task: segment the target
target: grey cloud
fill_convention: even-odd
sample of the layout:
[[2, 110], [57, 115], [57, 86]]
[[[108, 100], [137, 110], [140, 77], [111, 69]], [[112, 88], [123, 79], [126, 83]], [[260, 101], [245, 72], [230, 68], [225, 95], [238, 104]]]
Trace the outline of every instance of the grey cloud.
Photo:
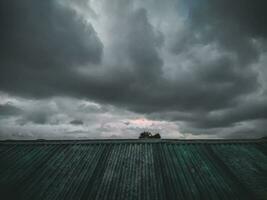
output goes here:
[[241, 125], [233, 128], [227, 132], [225, 133], [225, 137], [230, 138], [260, 138], [267, 135], [266, 132], [267, 124], [266, 126], [267, 122], [266, 117], [265, 119], [259, 120], [255, 120], [247, 122], [242, 123]]
[[[252, 36], [261, 36], [265, 37], [267, 33], [267, 29], [265, 25], [265, 20], [267, 16], [264, 8], [267, 6], [266, 1], [262, 0], [256, 0], [252, 2], [248, 0], [239, 0], [235, 1], [227, 0], [223, 1], [217, 0], [200, 0], [194, 8], [196, 12], [191, 12], [191, 16], [197, 18], [201, 21], [203, 20], [208, 21], [213, 21], [216, 26], [215, 22], [220, 23], [217, 25], [231, 24], [235, 24], [237, 29], [242, 29], [243, 33], [248, 34]], [[225, 23], [222, 22], [222, 19], [224, 19]]]
[[4, 117], [16, 115], [19, 115], [22, 111], [21, 109], [16, 107], [16, 106], [11, 105], [7, 103], [8, 104], [0, 105], [0, 116]]
[[130, 32], [127, 37], [128, 43], [126, 43], [128, 52], [129, 52], [129, 56], [135, 67], [134, 70], [136, 70], [136, 75], [138, 80], [144, 80], [146, 84], [159, 78], [162, 73], [161, 68], [163, 63], [157, 52], [157, 47], [159, 47], [161, 43], [162, 38], [153, 31], [153, 28], [149, 22], [147, 16], [147, 12], [144, 8], [136, 10], [130, 17], [129, 22], [130, 27], [128, 31]]
[[267, 31], [264, 20], [267, 16], [264, 8], [267, 5], [265, 1], [259, 0], [252, 2], [248, 0], [242, 1], [233, 1], [227, 0], [223, 1], [217, 0], [213, 1], [207, 0], [203, 0], [196, 3], [196, 5], [192, 6], [189, 12], [190, 16], [189, 20], [191, 24], [190, 30], [194, 30], [200, 39], [200, 42], [205, 43], [213, 41], [219, 42], [221, 47], [233, 52], [239, 57], [239, 62], [243, 65], [257, 61], [259, 54], [260, 54], [259, 49], [255, 43], [254, 39], [266, 38]]
[[198, 110], [190, 112], [186, 111], [186, 112], [173, 111], [167, 112], [161, 112], [163, 113], [158, 112], [150, 114], [149, 116], [154, 119], [165, 119], [173, 121], [183, 121], [188, 127], [192, 127], [196, 129], [210, 129], [217, 128], [217, 129], [225, 127], [233, 127], [238, 124], [244, 122], [249, 122], [257, 120], [263, 120], [267, 118], [267, 105], [265, 100], [250, 100], [243, 102], [240, 100], [238, 105], [228, 108], [223, 108], [219, 110], [204, 111]]
[[234, 139], [245, 138], [249, 139], [254, 138], [261, 138], [262, 136], [266, 136], [266, 119], [262, 120], [256, 120], [248, 121], [237, 124], [233, 126], [218, 127], [208, 128], [195, 128], [191, 126], [189, 126], [185, 124], [180, 126], [181, 131], [186, 133], [190, 133], [194, 135], [208, 135], [212, 136], [216, 135], [219, 138]]
[[[245, 95], [257, 90], [259, 86], [257, 78], [257, 73], [250, 68], [245, 69], [241, 64], [244, 59], [236, 58], [238, 52], [236, 48], [227, 54], [231, 54], [224, 56], [224, 52], [228, 50], [219, 44], [217, 46], [218, 52], [222, 55], [211, 61], [202, 56], [202, 61], [189, 51], [196, 45], [200, 45], [195, 40], [182, 54], [188, 54], [186, 59], [192, 60], [192, 66], [187, 67], [186, 73], [182, 69], [178, 75], [175, 80], [169, 80], [162, 77], [162, 69], [159, 64], [148, 63], [144, 66], [140, 61], [144, 60], [144, 57], [155, 51], [152, 49], [148, 52], [145, 51], [142, 41], [148, 41], [143, 33], [141, 38], [138, 34], [139, 27], [133, 26], [129, 31], [135, 35], [131, 37], [125, 37], [130, 41], [127, 43], [121, 42], [127, 47], [133, 45], [133, 50], [137, 44], [140, 48], [136, 55], [142, 55], [134, 59], [138, 64], [135, 68], [136, 72], [130, 71], [132, 73], [122, 72], [116, 69], [108, 74], [113, 78], [109, 81], [108, 75], [104, 76], [107, 80], [91, 83], [90, 85], [96, 85], [92, 89], [95, 94], [93, 96], [99, 100], [107, 101], [119, 105], [123, 105], [128, 108], [138, 112], [151, 112], [163, 110], [170, 110], [174, 109], [183, 110], [193, 110], [197, 109], [208, 110], [230, 107], [236, 105], [240, 96]], [[144, 77], [143, 81], [134, 78], [135, 74], [138, 77]], [[179, 69], [184, 59], [176, 64]], [[127, 33], [128, 27], [122, 26], [123, 30]], [[137, 12], [145, 13], [143, 8]], [[119, 74], [120, 80], [116, 79], [116, 74]], [[206, 43], [201, 43], [202, 47], [205, 48]], [[137, 35], [140, 42], [135, 42]], [[140, 20], [145, 15], [139, 15]], [[143, 27], [142, 28], [144, 34], [144, 30], [150, 30]], [[155, 53], [154, 60], [158, 58]], [[203, 56], [211, 56], [213, 55], [205, 54]], [[193, 31], [201, 31], [194, 28]], [[154, 43], [158, 40], [155, 37]], [[146, 43], [145, 46], [151, 46]], [[203, 51], [200, 47], [199, 51]], [[241, 40], [240, 44], [244, 43]], [[129, 52], [130, 56], [133, 53]], [[97, 91], [104, 91], [104, 93]]]
[[19, 93], [17, 94], [36, 96], [48, 96], [57, 93], [61, 93], [62, 85], [69, 81], [73, 81], [74, 71], [77, 66], [91, 64], [96, 64], [101, 61], [102, 51], [102, 44], [92, 26], [88, 24], [72, 10], [59, 4], [58, 1], [32, 1], [20, 2], [13, 0], [5, 0], [0, 2], [0, 25], [2, 26], [0, 35], [1, 47], [0, 46], [1, 58], [0, 89], [5, 91]]
[[77, 125], [83, 125], [84, 124], [82, 120], [79, 120], [78, 119], [70, 121], [70, 124]]
[[38, 112], [28, 113], [26, 114], [25, 119], [24, 117], [21, 121], [20, 119], [21, 123], [22, 124], [26, 124], [24, 123], [32, 122], [38, 124], [47, 124], [48, 122], [48, 113], [44, 112], [40, 111], [42, 112]]
[[[21, 98], [16, 101], [16, 106], [23, 111], [18, 115], [14, 115], [7, 117], [0, 118], [0, 139], [76, 139], [81, 138], [85, 139], [102, 138], [109, 138], [113, 135], [117, 135], [119, 138], [123, 138], [127, 137], [136, 138], [139, 132], [138, 129], [133, 130], [123, 124], [123, 120], [131, 120], [143, 117], [137, 114], [109, 105], [102, 105], [88, 101], [64, 97], [58, 98], [36, 100]], [[81, 109], [81, 105], [88, 107], [96, 107], [101, 108], [106, 112], [100, 112], [92, 109], [85, 112]], [[13, 95], [10, 99], [15, 99]]]
[[[70, 1], [65, 5], [63, 1], [35, 1], [19, 2], [13, 0], [0, 2], [0, 24], [3, 28], [0, 34], [1, 45], [0, 76], [0, 89], [14, 95], [47, 100], [55, 96], [60, 96], [64, 98], [73, 97], [79, 99], [90, 99], [102, 106], [88, 105], [79, 105], [77, 110], [69, 111], [64, 119], [71, 126], [70, 120], [77, 119], [86, 113], [110, 114], [110, 110], [105, 105], [109, 104], [145, 115], [149, 118], [181, 122], [183, 132], [215, 134], [213, 132], [237, 134], [242, 129], [235, 129], [240, 123], [250, 123], [266, 119], [266, 84], [258, 77], [266, 77], [263, 73], [263, 67], [254, 67], [258, 65], [266, 65], [260, 59], [264, 53], [266, 44], [266, 29], [265, 22], [264, 1], [218, 1], [203, 0], [199, 2], [185, 1], [166, 1], [163, 6], [158, 6], [163, 2], [155, 1], [127, 1], [115, 0], [111, 1], [101, 0], [95, 11], [92, 1], [81, 1], [77, 3]], [[52, 123], [48, 113], [35, 111], [24, 116], [25, 120], [40, 124], [47, 124]], [[86, 9], [91, 13], [86, 21], [76, 11], [80, 9], [84, 14]], [[59, 106], [60, 113], [67, 104]], [[256, 129], [251, 124], [249, 130]], [[73, 5], [76, 10], [68, 8]], [[72, 115], [69, 120], [68, 116], [72, 111]], [[183, 13], [180, 7], [185, 8]], [[259, 98], [250, 98], [255, 95]], [[232, 132], [229, 127], [236, 130]], [[82, 118], [84, 122], [89, 123]]]
[[39, 125], [45, 124], [49, 124], [50, 122], [50, 120], [49, 120], [52, 115], [56, 114], [55, 111], [51, 110], [48, 106], [43, 106], [39, 105], [41, 106], [37, 108], [35, 107], [30, 107], [23, 110], [25, 111], [21, 112], [21, 116], [17, 119], [17, 122], [21, 125], [27, 125], [28, 123], [41, 124]]
[[206, 118], [205, 116], [200, 119], [197, 120], [194, 124], [194, 126], [198, 127], [202, 127], [206, 128], [211, 127], [219, 127], [232, 126], [236, 123], [238, 123], [244, 121], [248, 121], [266, 119], [267, 117], [267, 106], [266, 101], [259, 102], [255, 100], [255, 101], [241, 105], [231, 109], [225, 110], [216, 114], [208, 114]]

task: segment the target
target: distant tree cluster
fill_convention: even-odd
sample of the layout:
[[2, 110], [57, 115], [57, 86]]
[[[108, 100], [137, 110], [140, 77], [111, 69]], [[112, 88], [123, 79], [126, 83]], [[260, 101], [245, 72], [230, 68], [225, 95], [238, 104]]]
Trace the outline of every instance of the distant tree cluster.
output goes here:
[[154, 136], [151, 132], [145, 131], [141, 133], [140, 134], [139, 139], [143, 139], [150, 138], [160, 139], [161, 137], [159, 133], [156, 133]]

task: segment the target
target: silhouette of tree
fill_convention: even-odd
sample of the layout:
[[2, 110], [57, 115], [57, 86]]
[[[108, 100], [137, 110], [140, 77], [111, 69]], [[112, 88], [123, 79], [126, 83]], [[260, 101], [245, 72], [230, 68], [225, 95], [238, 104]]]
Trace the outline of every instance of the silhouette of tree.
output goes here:
[[159, 133], [157, 133], [154, 135], [152, 135], [152, 133], [147, 131], [143, 131], [145, 132], [140, 133], [139, 139], [153, 138], [160, 139], [161, 137]]
[[161, 137], [159, 133], [156, 133], [153, 137], [153, 138], [157, 138], [160, 139]]

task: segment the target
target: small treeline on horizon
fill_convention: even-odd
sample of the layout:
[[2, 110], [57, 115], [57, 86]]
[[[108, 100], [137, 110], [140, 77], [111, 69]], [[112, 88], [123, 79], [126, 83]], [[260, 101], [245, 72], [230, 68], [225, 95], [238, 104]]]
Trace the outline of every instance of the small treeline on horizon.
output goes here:
[[[147, 131], [145, 131], [141, 133], [140, 132], [139, 139], [161, 139], [161, 135], [159, 133], [155, 133], [154, 136], [151, 132]], [[240, 140], [267, 140], [267, 136], [263, 136], [261, 137], [255, 138], [245, 139], [240, 138]], [[26, 139], [23, 141], [39, 141], [54, 140], [52, 139], [39, 138], [37, 139]], [[24, 140], [18, 139], [0, 139], [0, 141], [22, 141]], [[65, 140], [63, 139], [53, 139], [56, 141]], [[92, 139], [95, 140], [102, 140], [100, 139]], [[224, 139], [218, 139], [221, 140], [226, 140]], [[235, 140], [239, 140], [237, 139], [232, 139]], [[105, 138], [104, 140], [106, 140]], [[206, 140], [208, 140], [207, 138]]]
[[145, 131], [141, 133], [140, 134], [139, 139], [145, 139], [149, 138], [160, 139], [161, 137], [159, 133], [154, 134], [154, 136], [151, 132]]

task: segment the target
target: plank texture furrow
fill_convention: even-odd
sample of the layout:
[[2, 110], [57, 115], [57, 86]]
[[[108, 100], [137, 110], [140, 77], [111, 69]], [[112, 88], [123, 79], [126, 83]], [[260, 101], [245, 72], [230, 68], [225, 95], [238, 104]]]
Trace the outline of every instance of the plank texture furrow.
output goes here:
[[48, 200], [92, 200], [159, 200], [208, 199], [212, 200], [253, 199], [267, 199], [267, 142], [259, 140], [251, 141], [191, 141], [165, 140], [111, 140], [97, 141], [45, 141], [41, 142], [25, 141], [0, 141], [0, 198], [11, 200], [41, 199]]

